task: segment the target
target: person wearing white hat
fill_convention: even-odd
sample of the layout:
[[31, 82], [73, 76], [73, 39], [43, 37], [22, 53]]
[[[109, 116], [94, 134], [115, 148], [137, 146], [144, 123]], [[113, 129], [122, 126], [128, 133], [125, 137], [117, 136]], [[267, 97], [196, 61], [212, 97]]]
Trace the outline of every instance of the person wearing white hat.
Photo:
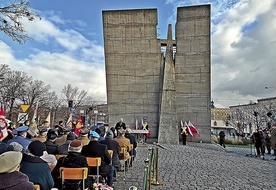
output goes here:
[[35, 190], [33, 183], [30, 182], [28, 176], [20, 172], [19, 173], [20, 163], [22, 159], [22, 153], [13, 151], [9, 151], [0, 155], [0, 181], [1, 181], [0, 185], [0, 189], [19, 190], [17, 189], [24, 190]]
[[28, 146], [31, 142], [31, 140], [25, 137], [27, 137], [28, 126], [21, 126], [15, 129], [17, 133], [17, 136], [12, 139], [9, 140], [8, 139], [7, 144], [10, 144], [12, 142], [17, 142], [22, 145], [24, 150], [26, 150]]

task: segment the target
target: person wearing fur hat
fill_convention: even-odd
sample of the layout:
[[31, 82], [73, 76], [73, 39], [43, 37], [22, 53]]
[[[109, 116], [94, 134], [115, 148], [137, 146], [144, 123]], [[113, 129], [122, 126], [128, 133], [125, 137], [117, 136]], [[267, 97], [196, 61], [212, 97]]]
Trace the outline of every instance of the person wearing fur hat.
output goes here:
[[[74, 140], [70, 142], [68, 149], [68, 155], [65, 156], [60, 158], [59, 159], [56, 166], [55, 167], [52, 172], [52, 175], [54, 179], [55, 183], [55, 187], [59, 189], [62, 189], [62, 184], [59, 171], [60, 167], [65, 167], [74, 168], [85, 167], [89, 168], [88, 164], [87, 163], [86, 157], [81, 154], [82, 148], [82, 144], [80, 140]], [[65, 181], [65, 186], [67, 190], [75, 190], [80, 188], [78, 187], [82, 187], [82, 182], [78, 180], [73, 180], [75, 181], [70, 180], [72, 181]], [[90, 178], [85, 179], [85, 186], [86, 188], [92, 186], [92, 182]]]
[[33, 183], [29, 181], [29, 180], [28, 176], [19, 171], [20, 165], [20, 163], [22, 159], [22, 153], [13, 151], [9, 151], [0, 155], [0, 181], [1, 181], [0, 185], [0, 189], [17, 190], [35, 190]]
[[108, 150], [113, 150], [112, 160], [112, 164], [116, 170], [117, 172], [122, 167], [121, 163], [119, 159], [120, 147], [119, 143], [113, 139], [114, 135], [112, 131], [110, 130], [108, 130], [106, 134], [105, 140], [100, 141], [101, 144], [105, 144], [107, 146]]
[[[93, 131], [90, 131], [90, 138], [91, 140], [88, 145], [84, 146], [82, 150], [82, 154], [87, 157], [101, 157], [100, 175], [103, 177], [107, 177], [107, 185], [112, 186], [113, 184], [114, 167], [111, 164], [110, 166], [111, 161], [111, 157], [109, 153], [108, 154], [108, 150], [107, 146], [98, 142], [100, 136], [97, 132]], [[90, 173], [92, 174], [96, 174], [96, 168], [90, 168]]]
[[51, 189], [54, 185], [54, 183], [49, 166], [48, 165], [44, 160], [40, 158], [43, 154], [43, 152], [45, 148], [43, 143], [39, 141], [32, 141], [28, 147], [28, 153], [23, 153], [23, 158], [21, 164], [20, 171], [28, 176], [31, 182], [35, 184], [39, 184], [41, 190], [47, 190]]
[[28, 146], [31, 142], [31, 140], [27, 138], [27, 136], [28, 126], [21, 126], [15, 129], [17, 133], [17, 136], [12, 139], [11, 139], [6, 143], [9, 144], [12, 142], [17, 142], [22, 145], [24, 150], [26, 150]]

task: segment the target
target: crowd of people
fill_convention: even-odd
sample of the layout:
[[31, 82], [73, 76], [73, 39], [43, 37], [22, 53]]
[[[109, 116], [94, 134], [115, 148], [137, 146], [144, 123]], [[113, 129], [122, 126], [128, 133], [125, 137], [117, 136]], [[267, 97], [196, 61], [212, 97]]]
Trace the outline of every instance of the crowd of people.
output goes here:
[[[33, 184], [39, 184], [41, 190], [49, 190], [53, 188], [62, 189], [62, 182], [60, 176], [60, 167], [69, 167], [74, 168], [83, 167], [87, 167], [90, 175], [95, 175], [97, 171], [95, 167], [89, 167], [87, 162], [86, 157], [101, 157], [101, 163], [99, 170], [102, 181], [106, 183], [106, 187], [112, 189], [118, 173], [128, 169], [132, 164], [136, 155], [137, 140], [135, 136], [131, 134], [132, 130], [125, 125], [122, 118], [115, 126], [110, 128], [102, 125], [95, 128], [82, 127], [78, 136], [73, 130], [67, 129], [61, 120], [57, 125], [52, 127], [46, 121], [37, 127], [37, 131], [31, 128], [27, 122], [13, 130], [9, 130], [1, 137], [0, 144], [0, 181], [0, 189], [16, 189], [27, 190], [35, 189]], [[65, 180], [63, 187], [68, 190], [75, 190], [83, 186], [82, 181], [76, 180]], [[89, 176], [85, 181], [85, 188], [92, 189], [93, 183], [97, 181]], [[127, 156], [120, 153], [121, 147], [127, 147]], [[133, 158], [127, 162], [121, 161], [123, 157]], [[113, 155], [109, 154], [108, 150], [113, 150]], [[57, 160], [55, 155], [63, 155]], [[21, 180], [14, 180], [19, 177]], [[123, 167], [124, 165], [129, 167]]]
[[257, 156], [259, 156], [262, 158], [264, 158], [264, 154], [266, 153], [268, 154], [272, 154], [272, 149], [273, 151], [274, 156], [276, 156], [276, 124], [275, 124], [270, 128], [272, 129], [263, 129], [265, 130], [260, 129], [256, 129], [252, 135], [251, 138], [251, 140], [255, 147]]

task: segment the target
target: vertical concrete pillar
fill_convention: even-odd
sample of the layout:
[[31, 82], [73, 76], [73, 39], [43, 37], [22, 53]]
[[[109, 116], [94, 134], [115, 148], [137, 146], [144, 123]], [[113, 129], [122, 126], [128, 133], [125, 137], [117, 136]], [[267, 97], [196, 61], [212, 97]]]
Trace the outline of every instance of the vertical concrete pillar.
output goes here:
[[168, 144], [179, 144], [178, 131], [178, 129], [176, 117], [176, 107], [175, 96], [176, 92], [175, 87], [175, 69], [173, 55], [172, 31], [172, 29], [171, 24], [170, 23], [168, 27], [167, 42], [165, 58], [164, 71], [163, 85], [162, 92], [161, 106], [159, 126], [159, 130], [158, 141], [159, 143]]

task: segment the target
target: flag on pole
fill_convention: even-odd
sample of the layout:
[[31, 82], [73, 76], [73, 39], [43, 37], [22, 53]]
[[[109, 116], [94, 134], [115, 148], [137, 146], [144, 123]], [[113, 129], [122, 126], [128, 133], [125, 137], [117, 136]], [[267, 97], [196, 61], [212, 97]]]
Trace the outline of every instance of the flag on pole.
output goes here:
[[38, 101], [36, 104], [36, 108], [35, 108], [33, 116], [32, 121], [34, 124], [37, 124], [37, 117], [38, 105]]
[[71, 129], [72, 129], [72, 113], [71, 111], [68, 119], [66, 123], [66, 128]]
[[4, 108], [2, 106], [0, 109], [0, 140], [1, 140], [5, 139], [8, 135], [7, 124], [7, 122], [5, 118]]
[[180, 125], [181, 123], [181, 127], [185, 126], [184, 125], [182, 119]]
[[136, 118], [135, 125], [135, 130], [138, 130], [139, 126], [138, 125], [138, 120]]
[[188, 125], [188, 130], [192, 137], [193, 136], [194, 138], [195, 134], [199, 134], [197, 135], [200, 136], [199, 132], [189, 120]]
[[79, 135], [83, 125], [82, 120], [82, 116], [80, 115], [79, 114], [78, 119], [75, 130], [75, 133], [78, 137]]

